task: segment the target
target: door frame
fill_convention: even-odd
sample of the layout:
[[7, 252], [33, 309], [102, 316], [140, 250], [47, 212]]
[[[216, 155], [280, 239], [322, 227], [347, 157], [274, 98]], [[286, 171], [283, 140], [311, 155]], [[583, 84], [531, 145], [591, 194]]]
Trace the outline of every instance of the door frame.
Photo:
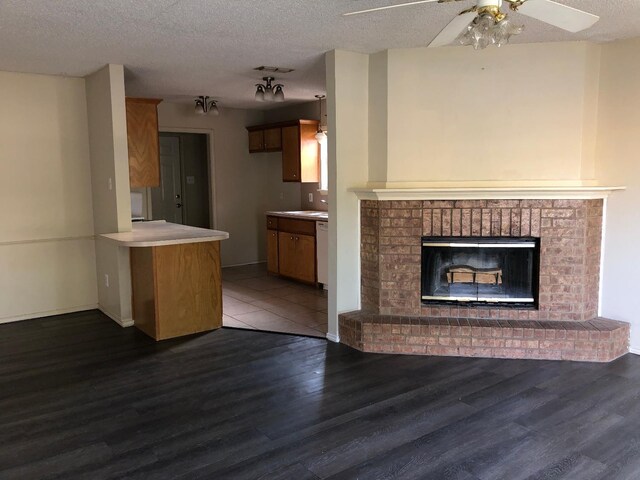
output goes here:
[[215, 178], [215, 167], [214, 134], [214, 130], [206, 128], [194, 128], [176, 127], [162, 126], [158, 128], [160, 133], [184, 133], [205, 134], [207, 138], [208, 150], [208, 157], [207, 161], [209, 181], [209, 208], [211, 229], [217, 229], [217, 204]]

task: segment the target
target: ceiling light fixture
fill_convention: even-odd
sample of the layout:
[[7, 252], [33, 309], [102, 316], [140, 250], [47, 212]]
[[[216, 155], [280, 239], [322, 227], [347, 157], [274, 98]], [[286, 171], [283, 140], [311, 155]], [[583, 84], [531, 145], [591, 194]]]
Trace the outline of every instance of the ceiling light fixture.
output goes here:
[[218, 116], [220, 112], [216, 101], [207, 96], [200, 96], [195, 99], [195, 113], [199, 115], [206, 115], [210, 113], [215, 116]]
[[255, 100], [262, 102], [282, 102], [285, 100], [283, 91], [284, 85], [280, 84], [272, 85], [272, 82], [276, 79], [273, 77], [263, 77], [264, 84], [256, 84]]
[[326, 98], [326, 96], [324, 95], [316, 95], [314, 96], [318, 99], [319, 105], [319, 114], [320, 112], [319, 120], [318, 129], [315, 135], [316, 140], [320, 143], [322, 143], [326, 141], [327, 140], [327, 136], [325, 132], [321, 129], [322, 117], [322, 100]]
[[468, 11], [478, 11], [477, 17], [469, 24], [458, 38], [458, 42], [463, 45], [471, 45], [475, 50], [483, 49], [492, 44], [499, 47], [508, 44], [511, 36], [521, 34], [524, 29], [524, 25], [516, 25], [502, 12], [498, 6], [491, 5], [483, 7], [474, 7]]

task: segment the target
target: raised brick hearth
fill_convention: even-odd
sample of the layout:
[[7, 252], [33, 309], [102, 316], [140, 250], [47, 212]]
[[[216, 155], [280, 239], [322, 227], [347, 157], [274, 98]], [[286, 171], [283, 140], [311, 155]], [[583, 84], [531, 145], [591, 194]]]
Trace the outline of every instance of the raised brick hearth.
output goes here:
[[360, 350], [369, 352], [419, 354], [450, 356], [588, 361], [608, 362], [628, 352], [629, 324], [605, 319], [595, 319], [587, 322], [575, 321], [492, 320], [470, 318], [456, 319], [380, 315], [363, 312], [354, 312], [340, 315], [340, 338], [342, 342]]
[[[340, 315], [340, 340], [363, 351], [517, 358], [534, 358], [608, 361], [628, 351], [629, 328], [627, 324], [597, 318], [603, 203], [600, 199], [578, 200], [545, 200], [414, 200], [410, 201], [366, 200], [361, 201], [361, 266], [362, 312]], [[420, 294], [421, 236], [441, 237], [531, 237], [540, 239], [540, 276], [538, 309], [455, 305], [423, 306]]]

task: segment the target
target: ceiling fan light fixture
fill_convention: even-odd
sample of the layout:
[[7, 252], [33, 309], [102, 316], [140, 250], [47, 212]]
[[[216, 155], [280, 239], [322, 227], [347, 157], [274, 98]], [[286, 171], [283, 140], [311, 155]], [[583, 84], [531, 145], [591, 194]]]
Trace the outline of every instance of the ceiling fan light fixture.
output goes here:
[[517, 25], [512, 22], [509, 18], [505, 18], [496, 24], [496, 30], [493, 37], [494, 42], [498, 48], [509, 43], [510, 38], [514, 35], [520, 35], [524, 30], [524, 25]]
[[458, 42], [463, 45], [471, 45], [476, 50], [483, 49], [492, 44], [499, 47], [508, 43], [511, 36], [520, 34], [524, 30], [524, 26], [515, 25], [507, 16], [498, 11], [498, 15], [493, 12], [480, 13], [466, 28], [458, 38]]

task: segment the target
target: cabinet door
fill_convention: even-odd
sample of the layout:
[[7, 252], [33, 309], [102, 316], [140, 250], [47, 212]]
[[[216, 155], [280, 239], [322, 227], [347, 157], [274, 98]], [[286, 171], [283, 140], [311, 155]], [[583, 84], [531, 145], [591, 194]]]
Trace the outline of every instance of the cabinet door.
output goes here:
[[282, 127], [282, 157], [283, 179], [284, 182], [300, 182], [300, 131], [299, 126]]
[[264, 131], [264, 146], [266, 151], [279, 151], [282, 149], [281, 128], [269, 128]]
[[157, 107], [159, 100], [126, 98], [127, 137], [128, 143], [130, 188], [155, 187], [160, 186], [159, 141]]
[[267, 230], [267, 268], [268, 272], [273, 273], [279, 273], [278, 262], [278, 232], [274, 230]]
[[316, 280], [315, 269], [315, 237], [307, 235], [302, 235], [279, 232], [278, 237], [278, 242], [279, 266], [280, 274], [286, 276], [313, 284]]
[[316, 255], [315, 237], [307, 235], [295, 235], [297, 258], [296, 278], [306, 282], [313, 283], [316, 281]]
[[251, 153], [256, 152], [260, 152], [264, 151], [264, 130], [254, 130], [248, 132], [249, 144], [249, 150]]
[[295, 245], [294, 234], [283, 232], [278, 232], [278, 255], [279, 273], [284, 276], [295, 277]]

